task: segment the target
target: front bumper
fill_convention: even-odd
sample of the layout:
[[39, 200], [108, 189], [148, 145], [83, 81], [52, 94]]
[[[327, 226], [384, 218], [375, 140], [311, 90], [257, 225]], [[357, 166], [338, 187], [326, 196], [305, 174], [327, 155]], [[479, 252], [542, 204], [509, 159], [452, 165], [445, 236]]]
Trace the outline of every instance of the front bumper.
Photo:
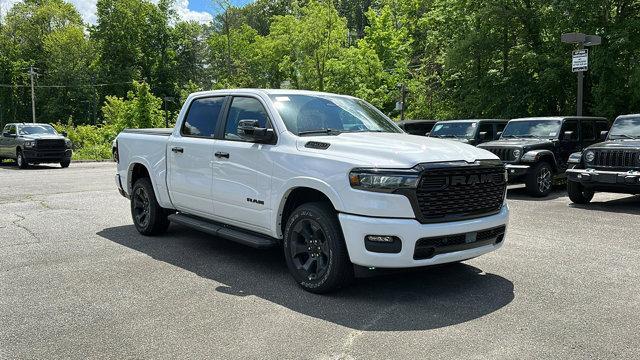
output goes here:
[[[416, 251], [416, 245], [420, 239], [444, 237], [451, 235], [467, 235], [468, 239], [475, 238], [475, 234], [482, 231], [507, 226], [509, 212], [508, 205], [504, 204], [500, 212], [494, 215], [470, 220], [431, 224], [422, 224], [414, 219], [395, 219], [366, 217], [341, 213], [339, 217], [351, 262], [357, 265], [368, 267], [391, 268], [405, 268], [426, 266], [461, 261], [476, 257], [498, 249], [504, 241], [473, 247], [472, 243], [461, 246], [464, 250], [441, 253], [427, 259], [415, 259]], [[383, 253], [368, 251], [365, 246], [365, 239], [366, 235], [386, 235], [399, 237], [402, 245], [399, 253]]]
[[633, 187], [640, 191], [640, 171], [614, 172], [616, 171], [604, 171], [592, 169], [568, 169], [566, 173], [569, 181], [578, 182], [588, 187], [597, 187], [601, 186], [608, 187]]
[[72, 149], [48, 150], [40, 150], [36, 149], [24, 149], [23, 154], [25, 158], [28, 162], [40, 163], [55, 162], [60, 162], [64, 160], [72, 158]]
[[509, 182], [512, 182], [522, 177], [528, 173], [530, 169], [530, 166], [528, 165], [504, 164], [508, 175]]

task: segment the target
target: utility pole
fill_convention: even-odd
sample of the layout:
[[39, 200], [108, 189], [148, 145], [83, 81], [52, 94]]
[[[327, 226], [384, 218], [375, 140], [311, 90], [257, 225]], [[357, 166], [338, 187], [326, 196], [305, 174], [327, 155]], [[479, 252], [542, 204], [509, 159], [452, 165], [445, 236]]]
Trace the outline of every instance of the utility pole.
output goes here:
[[396, 105], [396, 110], [400, 110], [400, 121], [403, 121], [404, 119], [405, 106], [407, 93], [408, 92], [405, 83], [397, 84], [397, 88], [400, 90], [401, 94], [400, 100]]
[[31, 90], [32, 110], [32, 123], [35, 123], [36, 121], [35, 101], [34, 80], [34, 75], [37, 75], [34, 70], [34, 66], [31, 66], [29, 70], [29, 74], [31, 79]]

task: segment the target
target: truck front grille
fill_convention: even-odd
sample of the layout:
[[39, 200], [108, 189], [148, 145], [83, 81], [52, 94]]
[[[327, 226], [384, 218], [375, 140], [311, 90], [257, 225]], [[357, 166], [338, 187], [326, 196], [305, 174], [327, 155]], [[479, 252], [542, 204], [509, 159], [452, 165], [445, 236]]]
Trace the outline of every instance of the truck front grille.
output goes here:
[[627, 169], [640, 168], [640, 152], [635, 150], [595, 150], [595, 158], [593, 162], [593, 167], [604, 168]]
[[498, 147], [490, 147], [486, 148], [482, 148], [491, 152], [500, 158], [500, 160], [507, 162], [514, 161], [515, 159], [513, 155], [513, 151], [516, 150], [512, 148]]
[[58, 150], [56, 151], [64, 150], [66, 145], [65, 144], [65, 140], [63, 139], [38, 139], [40, 140], [36, 140], [36, 148], [39, 150]]
[[417, 201], [416, 217], [423, 223], [427, 223], [453, 221], [483, 216], [499, 212], [503, 204], [507, 186], [505, 175], [504, 165], [499, 163], [490, 165], [436, 168], [424, 170], [416, 193]]

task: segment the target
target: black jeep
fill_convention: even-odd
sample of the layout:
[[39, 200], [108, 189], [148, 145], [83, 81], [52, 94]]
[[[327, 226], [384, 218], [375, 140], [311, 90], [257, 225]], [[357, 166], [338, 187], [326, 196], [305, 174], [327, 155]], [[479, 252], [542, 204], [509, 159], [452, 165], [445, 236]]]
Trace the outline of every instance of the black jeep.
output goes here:
[[609, 123], [605, 118], [587, 117], [544, 117], [542, 118], [532, 118], [516, 119], [509, 121], [499, 140], [482, 144], [479, 147], [490, 151], [497, 155], [506, 165], [510, 183], [525, 183], [528, 191], [532, 196], [543, 197], [549, 194], [555, 182], [564, 178], [568, 165], [568, 160], [571, 154], [599, 141], [596, 135], [603, 131], [608, 131]]
[[588, 147], [583, 151], [572, 154], [569, 163], [572, 168], [567, 171], [567, 187], [569, 196], [572, 202], [579, 204], [585, 204], [591, 201], [596, 191], [604, 192], [640, 194], [640, 114], [619, 116], [615, 121], [609, 133], [603, 132], [604, 141]]
[[476, 146], [484, 142], [496, 140], [507, 124], [507, 120], [493, 119], [472, 119], [468, 120], [447, 120], [438, 122], [434, 127], [429, 134], [430, 137], [443, 138], [465, 143]]

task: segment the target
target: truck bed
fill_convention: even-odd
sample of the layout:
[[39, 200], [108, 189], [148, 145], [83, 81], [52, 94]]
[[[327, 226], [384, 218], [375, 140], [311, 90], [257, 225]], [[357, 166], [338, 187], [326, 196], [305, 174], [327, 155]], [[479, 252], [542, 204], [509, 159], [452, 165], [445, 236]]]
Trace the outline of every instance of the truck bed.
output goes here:
[[[144, 165], [149, 172], [150, 178], [154, 187], [156, 197], [160, 205], [166, 208], [173, 208], [169, 198], [166, 180], [166, 158], [167, 144], [174, 129], [153, 128], [155, 129], [128, 129], [124, 130], [118, 135], [117, 140], [119, 154], [118, 173], [123, 184], [129, 184], [128, 179], [131, 171], [130, 164], [137, 163]], [[125, 186], [125, 192], [130, 192], [128, 186]]]

